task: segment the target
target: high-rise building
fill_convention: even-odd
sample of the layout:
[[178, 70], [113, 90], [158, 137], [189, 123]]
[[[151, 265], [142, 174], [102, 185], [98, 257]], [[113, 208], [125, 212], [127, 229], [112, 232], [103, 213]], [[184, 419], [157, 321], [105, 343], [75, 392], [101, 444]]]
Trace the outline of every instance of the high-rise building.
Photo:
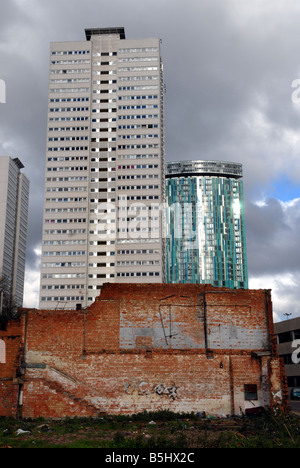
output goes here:
[[52, 43], [50, 49], [50, 66], [46, 165], [40, 303], [40, 309], [74, 308], [78, 302], [83, 306], [89, 306], [100, 293], [103, 282], [163, 282], [165, 269], [164, 248], [160, 219], [160, 207], [165, 197], [164, 180], [163, 70], [159, 38], [126, 39], [124, 28], [86, 29], [86, 41]]
[[220, 287], [237, 288], [248, 288], [247, 260], [244, 215], [244, 203], [242, 173], [242, 165], [236, 163], [212, 161], [185, 161], [167, 163], [166, 178], [166, 196], [168, 208], [167, 222], [168, 230], [166, 244], [167, 283], [205, 283]]
[[10, 294], [14, 301], [17, 307], [22, 307], [23, 301], [26, 254], [29, 196], [29, 181], [21, 171], [24, 167], [21, 161], [17, 158], [13, 159], [9, 157], [0, 157], [0, 217], [1, 221], [0, 226], [0, 277], [5, 279], [5, 284], [9, 290], [5, 291]]

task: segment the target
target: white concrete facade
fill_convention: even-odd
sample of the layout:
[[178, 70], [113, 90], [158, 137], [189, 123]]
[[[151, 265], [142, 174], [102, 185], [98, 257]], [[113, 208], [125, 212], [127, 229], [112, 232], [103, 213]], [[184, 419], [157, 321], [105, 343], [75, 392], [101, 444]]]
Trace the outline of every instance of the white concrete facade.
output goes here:
[[29, 196], [29, 182], [27, 178], [21, 171], [24, 166], [18, 158], [13, 159], [9, 157], [4, 156], [0, 158], [0, 217], [1, 221], [0, 226], [0, 276], [5, 277], [11, 290], [11, 293], [18, 307], [22, 307], [23, 301], [27, 236]]
[[42, 257], [40, 303], [40, 309], [72, 309], [79, 303], [84, 307], [94, 303], [104, 282], [155, 282], [160, 283], [165, 281], [164, 250], [161, 223], [161, 208], [164, 201], [164, 147], [163, 100], [164, 94], [160, 39], [125, 39], [124, 28], [86, 30], [86, 42], [60, 42], [51, 44], [50, 53], [49, 98]]

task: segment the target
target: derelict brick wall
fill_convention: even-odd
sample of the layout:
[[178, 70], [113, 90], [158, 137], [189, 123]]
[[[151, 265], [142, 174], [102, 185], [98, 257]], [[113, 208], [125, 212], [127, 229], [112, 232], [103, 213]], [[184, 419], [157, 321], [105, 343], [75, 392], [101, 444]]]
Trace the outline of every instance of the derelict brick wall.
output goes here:
[[25, 344], [23, 384], [21, 388], [21, 409], [24, 417], [36, 417], [97, 416], [102, 413], [131, 413], [146, 410], [169, 409], [173, 411], [205, 411], [209, 414], [236, 414], [254, 406], [251, 402], [245, 401], [244, 385], [256, 385], [259, 399], [254, 402], [255, 406], [267, 406], [282, 400], [282, 378], [280, 363], [272, 339], [270, 291], [229, 290], [197, 285], [104, 285], [101, 296], [87, 311], [24, 311], [22, 326], [22, 335]]
[[[23, 417], [31, 417], [96, 416], [103, 413], [114, 414], [129, 414], [146, 410], [151, 411], [167, 409], [177, 412], [204, 411], [208, 414], [226, 415], [239, 414], [240, 406], [244, 410], [252, 407], [251, 402], [245, 405], [244, 396], [244, 385], [249, 383], [258, 385], [258, 391], [262, 392], [260, 377], [260, 363], [245, 356], [235, 356], [230, 360], [229, 356], [219, 355], [210, 361], [204, 354], [173, 354], [153, 353], [151, 358], [144, 354], [132, 354], [88, 355], [83, 362], [73, 364], [72, 370], [65, 368], [70, 373], [56, 377], [55, 371], [50, 368], [42, 370], [28, 369], [24, 394]], [[232, 367], [233, 369], [233, 389], [230, 388]], [[262, 397], [268, 405], [268, 393]]]
[[18, 392], [19, 390], [18, 380], [20, 373], [20, 359], [22, 351], [22, 340], [21, 342], [22, 329], [20, 321], [14, 321], [10, 323], [4, 329], [0, 329], [0, 345], [1, 349], [0, 356], [0, 416], [4, 416], [8, 417], [15, 416], [17, 411]]
[[113, 300], [119, 303], [120, 315], [120, 348], [136, 348], [136, 338], [143, 336], [148, 337], [148, 342], [152, 342], [154, 348], [169, 347], [173, 349], [194, 348], [205, 348], [205, 325], [206, 333], [207, 347], [214, 349], [265, 349], [270, 346], [270, 339], [269, 318], [266, 311], [266, 291], [262, 290], [233, 290], [214, 288], [209, 285], [154, 285], [119, 285], [104, 288], [100, 299]]

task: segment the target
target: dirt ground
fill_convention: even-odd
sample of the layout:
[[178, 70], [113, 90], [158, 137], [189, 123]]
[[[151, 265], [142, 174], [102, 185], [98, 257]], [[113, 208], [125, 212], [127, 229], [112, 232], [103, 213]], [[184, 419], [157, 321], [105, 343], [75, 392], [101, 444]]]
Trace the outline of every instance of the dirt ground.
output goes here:
[[274, 415], [270, 413], [253, 418], [239, 417], [233, 417], [221, 419], [213, 418], [201, 419], [194, 415], [156, 414], [144, 414], [140, 415], [117, 417], [106, 417], [95, 419], [84, 419], [78, 418], [55, 421], [41, 420], [19, 420], [0, 418], [0, 448], [110, 448], [163, 449], [216, 448], [283, 448], [287, 447], [300, 448], [300, 418], [292, 414], [282, 414]]

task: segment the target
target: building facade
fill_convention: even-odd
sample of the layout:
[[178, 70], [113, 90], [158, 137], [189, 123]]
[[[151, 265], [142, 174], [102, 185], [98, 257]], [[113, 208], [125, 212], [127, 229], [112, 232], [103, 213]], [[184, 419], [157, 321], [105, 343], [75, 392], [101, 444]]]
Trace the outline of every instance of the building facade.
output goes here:
[[0, 276], [5, 278], [5, 283], [9, 290], [8, 293], [14, 300], [16, 307], [22, 307], [23, 301], [26, 254], [29, 196], [29, 180], [21, 171], [24, 167], [21, 161], [17, 158], [13, 159], [9, 157], [0, 157], [0, 218], [2, 222], [0, 224]]
[[160, 207], [164, 200], [164, 145], [163, 70], [159, 39], [126, 39], [124, 28], [86, 29], [86, 41], [51, 43], [50, 52], [49, 98], [43, 235], [40, 301], [40, 309], [74, 308], [77, 303], [87, 306], [95, 301], [104, 282], [163, 282], [165, 278], [164, 246], [160, 220]]
[[242, 170], [241, 164], [215, 161], [185, 161], [167, 163], [166, 176], [167, 224], [168, 229], [166, 244], [167, 283], [208, 283], [215, 286], [233, 288], [248, 288], [247, 258], [244, 213], [244, 204]]
[[300, 317], [283, 321], [274, 324], [274, 331], [277, 336], [278, 348], [278, 353], [284, 359], [285, 369], [289, 390], [294, 387], [300, 387]]

